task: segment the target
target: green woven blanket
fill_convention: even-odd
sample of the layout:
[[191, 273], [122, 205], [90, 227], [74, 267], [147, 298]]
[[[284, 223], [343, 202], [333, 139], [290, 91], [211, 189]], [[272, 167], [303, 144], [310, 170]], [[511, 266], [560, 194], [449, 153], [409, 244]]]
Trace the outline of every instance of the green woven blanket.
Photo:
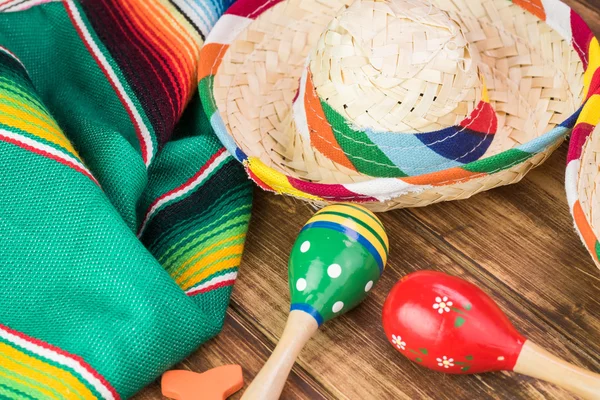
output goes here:
[[213, 134], [197, 94], [199, 51], [207, 33], [231, 0], [0, 0], [0, 398], [75, 399], [128, 397], [220, 331], [241, 256], [251, 208], [251, 186], [237, 162], [226, 152]]

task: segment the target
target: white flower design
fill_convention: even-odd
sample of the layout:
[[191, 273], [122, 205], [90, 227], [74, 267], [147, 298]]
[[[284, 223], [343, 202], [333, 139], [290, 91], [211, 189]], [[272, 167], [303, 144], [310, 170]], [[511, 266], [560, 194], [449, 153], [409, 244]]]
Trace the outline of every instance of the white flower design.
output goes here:
[[443, 358], [436, 358], [437, 363], [438, 361], [438, 366], [443, 367], [447, 369], [454, 366], [454, 362], [453, 358], [447, 358], [447, 356], [443, 356]]
[[448, 297], [444, 296], [445, 297], [441, 298], [439, 296], [435, 298], [436, 303], [433, 304], [433, 308], [437, 310], [438, 310], [439, 314], [443, 314], [445, 312], [450, 312], [450, 308], [449, 307], [453, 305], [453, 302], [448, 300]]
[[392, 343], [398, 347], [400, 349], [405, 350], [406, 343], [403, 341], [402, 340], [401, 336], [392, 335]]

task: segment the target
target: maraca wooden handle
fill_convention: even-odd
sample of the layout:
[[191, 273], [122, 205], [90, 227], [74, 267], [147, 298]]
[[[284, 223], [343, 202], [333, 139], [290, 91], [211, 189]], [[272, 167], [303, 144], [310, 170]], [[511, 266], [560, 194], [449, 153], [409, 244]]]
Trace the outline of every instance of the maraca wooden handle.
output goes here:
[[591, 372], [566, 362], [562, 360], [535, 344], [528, 340], [524, 344], [514, 369], [515, 372], [523, 374], [552, 383], [580, 396], [585, 399], [600, 399], [600, 375]]
[[312, 316], [302, 311], [295, 310], [290, 313], [282, 336], [272, 355], [243, 395], [241, 400], [275, 400], [279, 398], [289, 374], [293, 366], [298, 355], [306, 343], [318, 329], [318, 324]]
[[319, 325], [346, 312], [360, 303], [378, 280], [385, 266], [388, 254], [389, 242], [383, 226], [377, 217], [365, 208], [349, 204], [339, 204], [326, 207], [314, 215], [302, 229], [292, 249], [289, 264], [289, 280], [291, 296], [291, 311], [282, 336], [272, 355], [241, 398], [245, 400], [271, 400], [279, 398], [293, 364], [304, 345], [317, 330]]

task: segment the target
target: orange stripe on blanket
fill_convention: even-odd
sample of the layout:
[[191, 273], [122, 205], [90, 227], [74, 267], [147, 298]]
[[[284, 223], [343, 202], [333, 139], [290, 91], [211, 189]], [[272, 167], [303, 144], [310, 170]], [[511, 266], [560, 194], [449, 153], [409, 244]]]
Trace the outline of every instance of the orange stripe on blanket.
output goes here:
[[210, 75], [215, 75], [219, 68], [223, 58], [229, 46], [230, 45], [226, 45], [217, 43], [210, 43], [205, 45], [202, 49], [200, 53], [200, 59], [198, 75], [198, 81], [200, 81], [206, 77]]
[[[175, 29], [168, 28], [169, 32], [179, 38], [187, 45], [188, 55], [193, 57], [187, 61], [194, 63], [196, 60], [195, 58], [199, 49], [200, 49], [204, 42], [201, 35], [196, 30], [189, 20], [180, 13], [170, 0], [161, 0], [152, 4], [143, 0], [138, 0], [140, 5], [149, 5], [158, 7], [158, 16], [166, 22], [169, 26], [173, 25]], [[168, 41], [167, 43], [172, 43]]]
[[410, 184], [417, 185], [427, 185], [440, 186], [464, 182], [482, 174], [468, 171], [458, 167], [457, 167], [437, 172], [410, 177], [403, 177], [401, 180]]
[[194, 265], [181, 276], [176, 279], [177, 284], [184, 290], [187, 290], [193, 287], [200, 282], [217, 272], [239, 267], [239, 265], [244, 247], [244, 244], [233, 246], [217, 252], [198, 263]]
[[1, 111], [6, 111], [11, 114], [3, 115], [0, 111], [0, 125], [4, 125], [10, 127], [15, 128], [48, 141], [62, 148], [79, 158], [78, 154], [70, 142], [58, 128], [53, 124], [49, 124], [42, 120], [37, 119], [30, 115], [16, 108], [7, 106]]
[[189, 23], [184, 27], [177, 18], [169, 17], [179, 15], [171, 5], [165, 6], [161, 1], [151, 2], [144, 0], [130, 0], [121, 4], [129, 16], [129, 21], [133, 26], [139, 41], [146, 47], [148, 53], [152, 56], [162, 65], [162, 69], [173, 87], [178, 89], [177, 97], [170, 100], [174, 111], [174, 116], [178, 117], [182, 112], [194, 90], [196, 82], [196, 63], [202, 41], [198, 34], [198, 43], [195, 43], [191, 35], [194, 29]]
[[308, 72], [308, 76], [306, 81], [305, 102], [306, 117], [310, 135], [311, 142], [314, 147], [329, 159], [354, 171], [357, 170], [342, 150], [334, 135], [331, 127], [325, 116], [320, 100], [313, 84], [310, 72]]
[[528, 11], [536, 16], [543, 21], [546, 21], [546, 14], [541, 0], [513, 0], [513, 3]]
[[196, 32], [193, 26], [177, 12], [175, 8], [166, 0], [161, 0], [157, 2], [148, 2], [145, 0], [137, 0], [140, 8], [155, 9], [153, 17], [159, 22], [162, 28], [158, 28], [158, 32], [165, 37], [165, 42], [168, 47], [179, 50], [170, 57], [178, 59], [185, 65], [189, 74], [196, 74], [197, 61], [200, 49], [203, 43], [202, 38]]
[[[169, 75], [170, 79], [181, 82], [189, 82], [190, 70], [184, 70], [185, 66], [183, 64], [188, 61], [184, 56], [189, 52], [187, 46], [181, 41], [176, 39], [175, 31], [182, 28], [167, 24], [162, 19], [159, 12], [153, 11], [150, 7], [150, 3], [144, 4], [137, 0], [131, 0], [122, 4], [122, 6], [128, 13], [130, 21], [136, 28], [136, 32], [140, 33], [140, 41], [148, 42], [148, 50], [151, 51], [158, 61], [164, 64], [166, 62], [170, 68], [164, 68], [165, 73]], [[173, 48], [179, 49], [176, 58], [173, 53]], [[169, 49], [167, 43], [172, 44]]]
[[590, 253], [593, 255], [594, 259], [599, 260], [595, 250], [597, 239], [586, 217], [579, 201], [576, 201], [573, 207], [573, 214], [575, 222], [580, 233]]
[[171, 273], [172, 276], [175, 276], [180, 271], [188, 267], [193, 263], [198, 263], [198, 259], [201, 258], [212, 250], [227, 243], [239, 241], [239, 239], [245, 238], [245, 233], [236, 236], [228, 237], [225, 239], [212, 244], [201, 251], [192, 255], [184, 262], [180, 265], [175, 268]]

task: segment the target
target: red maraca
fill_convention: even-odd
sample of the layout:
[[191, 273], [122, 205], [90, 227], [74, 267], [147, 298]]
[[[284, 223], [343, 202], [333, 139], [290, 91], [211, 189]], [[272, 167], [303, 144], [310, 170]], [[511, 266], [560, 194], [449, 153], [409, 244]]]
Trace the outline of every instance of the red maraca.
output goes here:
[[600, 399], [600, 375], [590, 372], [561, 360], [525, 338], [515, 329], [506, 316], [489, 296], [476, 286], [466, 281], [443, 273], [431, 271], [421, 271], [409, 275], [399, 281], [389, 294], [383, 309], [383, 326], [388, 339], [397, 350], [416, 363], [437, 371], [453, 374], [468, 374], [504, 370], [514, 371], [553, 383], [587, 399]]

